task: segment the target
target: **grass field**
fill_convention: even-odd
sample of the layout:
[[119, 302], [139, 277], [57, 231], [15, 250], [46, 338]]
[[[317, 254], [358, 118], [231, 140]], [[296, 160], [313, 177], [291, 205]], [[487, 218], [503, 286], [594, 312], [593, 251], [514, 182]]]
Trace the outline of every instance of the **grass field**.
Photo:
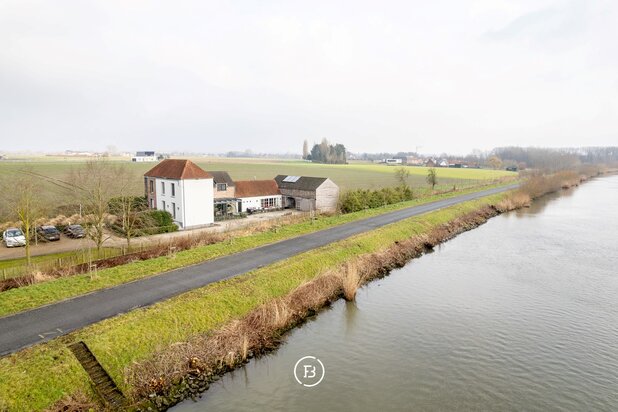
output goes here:
[[195, 335], [206, 333], [246, 314], [260, 305], [289, 293], [300, 285], [356, 256], [385, 249], [396, 242], [430, 231], [434, 228], [485, 205], [498, 202], [504, 195], [496, 195], [458, 205], [412, 218], [305, 253], [232, 279], [216, 283], [187, 293], [144, 309], [139, 309], [96, 324], [65, 336], [0, 359], [0, 409], [37, 411], [49, 408], [53, 403], [66, 396], [78, 392], [93, 396], [86, 374], [65, 346], [80, 339], [86, 342], [105, 368], [125, 393], [131, 393], [126, 374], [132, 364], [149, 358], [155, 352], [176, 342], [184, 341]]
[[[205, 170], [226, 170], [234, 180], [271, 179], [279, 174], [294, 175], [306, 175], [330, 178], [343, 189], [366, 188], [378, 188], [396, 185], [395, 172], [397, 167], [361, 162], [352, 162], [347, 165], [325, 165], [299, 161], [286, 161], [255, 159], [209, 158], [190, 158]], [[15, 173], [26, 168], [43, 175], [62, 179], [66, 177], [72, 168], [77, 168], [84, 164], [83, 160], [65, 160], [44, 157], [34, 158], [29, 161], [0, 161], [0, 175]], [[515, 173], [499, 170], [473, 169], [438, 168], [438, 188], [457, 186], [465, 187], [479, 182], [477, 181], [517, 175]], [[132, 163], [127, 160], [111, 160], [125, 165], [136, 174], [134, 192], [137, 196], [143, 194], [143, 181], [141, 177], [147, 170], [153, 167], [155, 163]], [[427, 187], [425, 177], [428, 169], [424, 167], [406, 167], [411, 172], [407, 183], [413, 187]], [[63, 193], [57, 193], [61, 197]]]

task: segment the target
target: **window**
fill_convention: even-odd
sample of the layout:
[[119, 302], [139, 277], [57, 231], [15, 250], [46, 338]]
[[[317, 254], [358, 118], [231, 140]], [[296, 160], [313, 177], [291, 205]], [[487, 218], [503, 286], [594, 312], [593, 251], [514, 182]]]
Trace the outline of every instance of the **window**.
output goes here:
[[149, 201], [150, 199], [150, 208], [154, 208], [154, 199], [150, 198]]
[[162, 209], [165, 210], [166, 210], [166, 202], [164, 201], [162, 201]]
[[149, 180], [149, 185], [150, 193], [153, 193], [154, 191], [154, 182], [153, 180]]
[[162, 192], [162, 194], [165, 194], [165, 182], [161, 182]]
[[217, 184], [217, 191], [226, 191], [227, 189], [227, 184], [225, 183], [221, 183], [223, 184]]
[[263, 198], [265, 199], [261, 199], [261, 207], [264, 209], [269, 208], [276, 207], [276, 198]]
[[175, 195], [175, 183], [171, 183], [171, 196], [174, 197]]
[[[175, 220], [176, 218], [176, 205], [173, 201], [171, 204], [172, 210], [172, 215]], [[172, 184], [172, 197], [174, 192], [173, 190], [174, 184]]]

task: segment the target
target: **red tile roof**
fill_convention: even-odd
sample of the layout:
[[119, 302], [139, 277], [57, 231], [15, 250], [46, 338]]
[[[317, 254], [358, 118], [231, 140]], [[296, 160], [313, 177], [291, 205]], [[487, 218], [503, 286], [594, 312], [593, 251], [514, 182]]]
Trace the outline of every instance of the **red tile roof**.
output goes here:
[[252, 180], [248, 181], [235, 181], [235, 197], [241, 198], [250, 197], [254, 197], [276, 195], [280, 195], [280, 192], [278, 188], [277, 183], [273, 180]]
[[184, 159], [165, 159], [159, 163], [154, 167], [144, 174], [143, 176], [173, 179], [179, 180], [184, 179], [199, 179], [212, 178], [212, 176], [194, 163], [192, 161]]

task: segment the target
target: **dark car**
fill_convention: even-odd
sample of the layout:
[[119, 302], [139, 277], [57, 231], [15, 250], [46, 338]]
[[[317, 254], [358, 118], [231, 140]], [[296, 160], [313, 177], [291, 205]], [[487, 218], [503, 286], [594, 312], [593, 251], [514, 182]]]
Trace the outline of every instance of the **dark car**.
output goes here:
[[77, 224], [72, 224], [74, 225], [68, 225], [65, 230], [66, 235], [73, 238], [84, 238], [86, 234], [84, 229], [81, 225]]
[[55, 241], [60, 240], [60, 231], [54, 226], [39, 226], [36, 231], [39, 236], [39, 237], [45, 240], [50, 241]]

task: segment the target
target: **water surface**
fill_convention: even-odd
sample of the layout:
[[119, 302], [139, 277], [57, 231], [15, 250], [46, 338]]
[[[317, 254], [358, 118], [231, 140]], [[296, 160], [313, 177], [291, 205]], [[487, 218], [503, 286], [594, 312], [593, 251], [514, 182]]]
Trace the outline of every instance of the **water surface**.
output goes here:
[[[333, 307], [289, 334], [287, 341], [279, 350], [223, 377], [198, 402], [186, 401], [173, 411], [398, 411], [403, 410], [436, 411], [473, 410], [502, 411], [618, 411], [618, 176], [595, 179], [574, 190], [537, 201], [533, 207], [494, 218], [480, 228], [470, 231], [359, 291], [356, 303], [337, 302]], [[318, 356], [327, 370], [323, 381], [317, 387], [305, 388], [295, 381], [292, 370], [297, 360], [306, 355]]]

